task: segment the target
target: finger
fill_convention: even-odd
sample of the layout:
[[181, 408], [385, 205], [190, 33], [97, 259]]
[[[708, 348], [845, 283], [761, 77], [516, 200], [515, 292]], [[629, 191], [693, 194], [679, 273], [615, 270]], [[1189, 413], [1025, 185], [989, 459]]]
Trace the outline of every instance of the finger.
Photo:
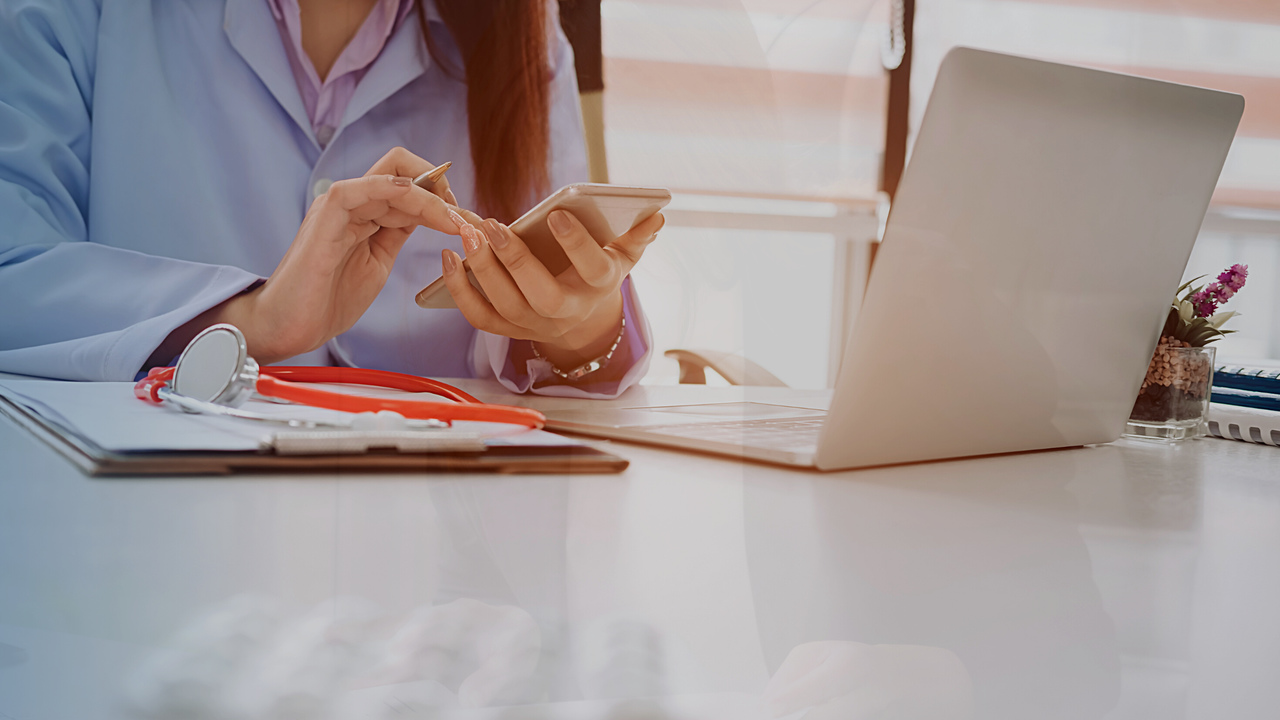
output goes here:
[[521, 295], [536, 314], [545, 318], [561, 318], [572, 312], [573, 308], [563, 286], [532, 253], [521, 239], [508, 228], [495, 220], [489, 218], [480, 226], [488, 240], [488, 244]]
[[411, 230], [403, 228], [380, 227], [369, 237], [369, 244], [370, 252], [376, 260], [388, 268], [393, 265], [398, 254], [411, 234]]
[[455, 207], [454, 210], [464, 221], [478, 228], [483, 223], [485, 218], [467, 209], [459, 207]]
[[[313, 242], [336, 242], [343, 248], [338, 251], [345, 254], [357, 243], [366, 239], [378, 230], [379, 225], [370, 219], [384, 214], [412, 190], [407, 178], [387, 175], [373, 175], [336, 182], [314, 202], [303, 225], [311, 225], [311, 231], [305, 234]], [[443, 205], [441, 200], [435, 199], [435, 203]]]
[[352, 244], [366, 240], [380, 230], [381, 226], [372, 221], [367, 221], [363, 222], [349, 222], [347, 225], [347, 231], [352, 237]]
[[665, 224], [665, 218], [660, 212], [655, 214], [638, 224], [608, 245], [605, 252], [615, 253], [630, 263], [626, 268], [627, 273], [638, 262], [649, 244], [655, 240], [657, 234]]
[[609, 288], [616, 284], [621, 276], [612, 257], [604, 251], [597, 241], [575, 216], [565, 210], [556, 210], [548, 216], [548, 225], [553, 236], [564, 250], [583, 281], [590, 286], [598, 288]]
[[390, 208], [389, 202], [383, 200], [372, 200], [361, 205], [355, 208], [351, 209], [350, 214], [351, 221], [356, 222], [365, 222], [372, 221], [387, 214]]
[[[414, 185], [434, 194], [447, 204], [457, 206], [456, 196], [451, 191], [448, 180], [443, 175], [432, 172], [425, 172], [414, 179]], [[436, 168], [442, 172], [448, 168]], [[431, 180], [432, 176], [438, 179]]]
[[500, 259], [495, 254], [489, 241], [488, 224], [495, 221], [486, 221], [484, 234], [469, 224], [462, 225], [463, 243], [471, 270], [482, 287], [491, 305], [507, 320], [534, 331], [544, 318], [531, 307], [524, 294]]
[[531, 334], [502, 317], [497, 311], [471, 284], [463, 267], [461, 257], [452, 250], [444, 249], [441, 254], [446, 284], [455, 303], [469, 323], [480, 330], [518, 339], [531, 339]]
[[389, 208], [386, 213], [373, 219], [375, 222], [384, 227], [394, 227], [398, 228], [415, 227], [421, 225], [421, 216], [405, 212], [397, 208]]
[[416, 186], [411, 186], [408, 192], [401, 196], [391, 198], [388, 202], [390, 209], [401, 211], [413, 217], [415, 224], [419, 224], [447, 234], [458, 235], [458, 228], [449, 217], [450, 205], [436, 195]]
[[390, 174], [412, 178], [416, 178], [423, 173], [435, 169], [435, 165], [402, 147], [394, 147], [377, 160], [365, 175]]
[[373, 201], [352, 211], [352, 220], [370, 220], [384, 227], [415, 227], [423, 224], [421, 213], [410, 213], [392, 206], [385, 201]]
[[[438, 166], [430, 162], [402, 147], [395, 147], [390, 150], [372, 166], [367, 174], [391, 174], [415, 178], [426, 172], [434, 169]], [[448, 204], [456, 205], [457, 201], [450, 188], [447, 178], [443, 177], [428, 190], [423, 190], [435, 195]]]
[[464, 209], [458, 208], [449, 208], [446, 213], [450, 220], [455, 226], [461, 235], [467, 227], [474, 229], [484, 221], [473, 213]]
[[336, 181], [317, 201], [323, 201], [326, 208], [340, 210], [346, 214], [362, 206], [374, 201], [388, 201], [408, 195], [412, 188], [411, 179], [403, 176], [383, 175], [367, 175], [362, 177]]
[[[407, 178], [387, 175], [374, 175], [335, 182], [326, 193], [317, 198], [309, 213], [320, 237], [341, 238], [347, 242], [361, 241], [378, 229], [365, 228], [366, 232], [352, 232], [346, 227], [350, 225], [363, 226], [384, 215], [394, 206], [405, 206], [411, 209], [408, 213], [420, 218], [432, 212], [431, 203], [439, 206], [437, 214], [443, 219], [443, 202], [410, 185]], [[433, 222], [449, 232], [453, 231], [453, 224], [437, 219]], [[415, 198], [412, 190], [417, 190], [420, 195]], [[423, 196], [429, 198], [424, 205]]]
[[440, 198], [446, 203], [456, 207], [458, 203], [456, 197], [452, 191], [447, 177], [442, 177], [433, 184], [429, 191], [433, 194]]

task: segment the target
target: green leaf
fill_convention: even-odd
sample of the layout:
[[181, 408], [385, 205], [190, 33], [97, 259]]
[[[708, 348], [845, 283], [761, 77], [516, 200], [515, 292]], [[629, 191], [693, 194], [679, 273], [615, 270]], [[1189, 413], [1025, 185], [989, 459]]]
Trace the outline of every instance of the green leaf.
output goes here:
[[1161, 333], [1162, 336], [1172, 335], [1176, 330], [1181, 322], [1181, 320], [1178, 308], [1172, 306], [1167, 317]]
[[1223, 334], [1216, 329], [1206, 324], [1191, 331], [1185, 339], [1188, 342], [1194, 347], [1201, 347], [1220, 338]]
[[1212, 327], [1220, 329], [1223, 324], [1239, 313], [1232, 311], [1223, 311], [1215, 314], [1208, 319], [1208, 322]]
[[1193, 283], [1207, 276], [1208, 275], [1202, 275], [1194, 278], [1190, 279], [1179, 286], [1175, 292], [1175, 296], [1180, 293]]
[[1202, 329], [1206, 327], [1206, 324], [1202, 318], [1195, 318], [1191, 321], [1183, 324], [1179, 331], [1175, 335], [1178, 339], [1190, 342]]

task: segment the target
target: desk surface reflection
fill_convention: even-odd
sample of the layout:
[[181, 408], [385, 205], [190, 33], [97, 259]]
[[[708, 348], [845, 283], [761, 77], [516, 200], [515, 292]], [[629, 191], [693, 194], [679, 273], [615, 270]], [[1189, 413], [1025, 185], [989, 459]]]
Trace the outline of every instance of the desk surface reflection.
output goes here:
[[1276, 449], [1211, 439], [1170, 447], [1135, 443], [825, 475], [632, 446], [615, 446], [633, 465], [620, 476], [488, 477], [331, 474], [308, 476], [125, 480], [91, 480], [6, 422], [0, 434], [0, 718], [320, 718], [1025, 718], [1272, 717], [1280, 698], [1280, 464]]

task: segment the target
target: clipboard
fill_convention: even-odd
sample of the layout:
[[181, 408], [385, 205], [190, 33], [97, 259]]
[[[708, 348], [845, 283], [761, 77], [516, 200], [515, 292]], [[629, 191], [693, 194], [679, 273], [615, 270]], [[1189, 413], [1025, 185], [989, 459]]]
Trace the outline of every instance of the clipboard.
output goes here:
[[[630, 462], [584, 442], [538, 431], [502, 435], [446, 430], [383, 432], [329, 431], [280, 431], [262, 434], [256, 427], [237, 436], [224, 430], [226, 423], [145, 405], [131, 396], [131, 383], [67, 383], [33, 380], [13, 382], [0, 378], [0, 411], [90, 476], [226, 475], [248, 473], [361, 471], [386, 472], [461, 472], [515, 474], [582, 474], [621, 473]], [[153, 446], [115, 446], [69, 419], [68, 394], [78, 390], [122, 402], [120, 424], [129, 425], [128, 415], [143, 417], [142, 413], [166, 412], [165, 425], [207, 423], [177, 430], [168, 448], [162, 440]], [[46, 390], [44, 396], [29, 392], [32, 388]]]

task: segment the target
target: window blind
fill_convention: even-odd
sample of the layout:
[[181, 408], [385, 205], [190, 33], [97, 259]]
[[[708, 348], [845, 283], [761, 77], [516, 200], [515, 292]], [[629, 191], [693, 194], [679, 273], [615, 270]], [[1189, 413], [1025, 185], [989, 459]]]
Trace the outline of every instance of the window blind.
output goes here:
[[666, 185], [677, 189], [823, 198], [865, 197], [876, 191], [884, 129], [886, 81], [880, 62], [880, 45], [887, 18], [887, 3], [870, 0], [605, 0], [601, 8], [604, 62], [606, 139], [612, 182]]
[[917, 127], [942, 58], [950, 47], [963, 45], [1065, 62], [1241, 93], [1246, 99], [1246, 111], [1214, 198], [1215, 204], [1280, 209], [1280, 3], [1269, 0], [962, 0], [919, 0], [915, 28], [915, 60], [912, 79], [912, 126]]

